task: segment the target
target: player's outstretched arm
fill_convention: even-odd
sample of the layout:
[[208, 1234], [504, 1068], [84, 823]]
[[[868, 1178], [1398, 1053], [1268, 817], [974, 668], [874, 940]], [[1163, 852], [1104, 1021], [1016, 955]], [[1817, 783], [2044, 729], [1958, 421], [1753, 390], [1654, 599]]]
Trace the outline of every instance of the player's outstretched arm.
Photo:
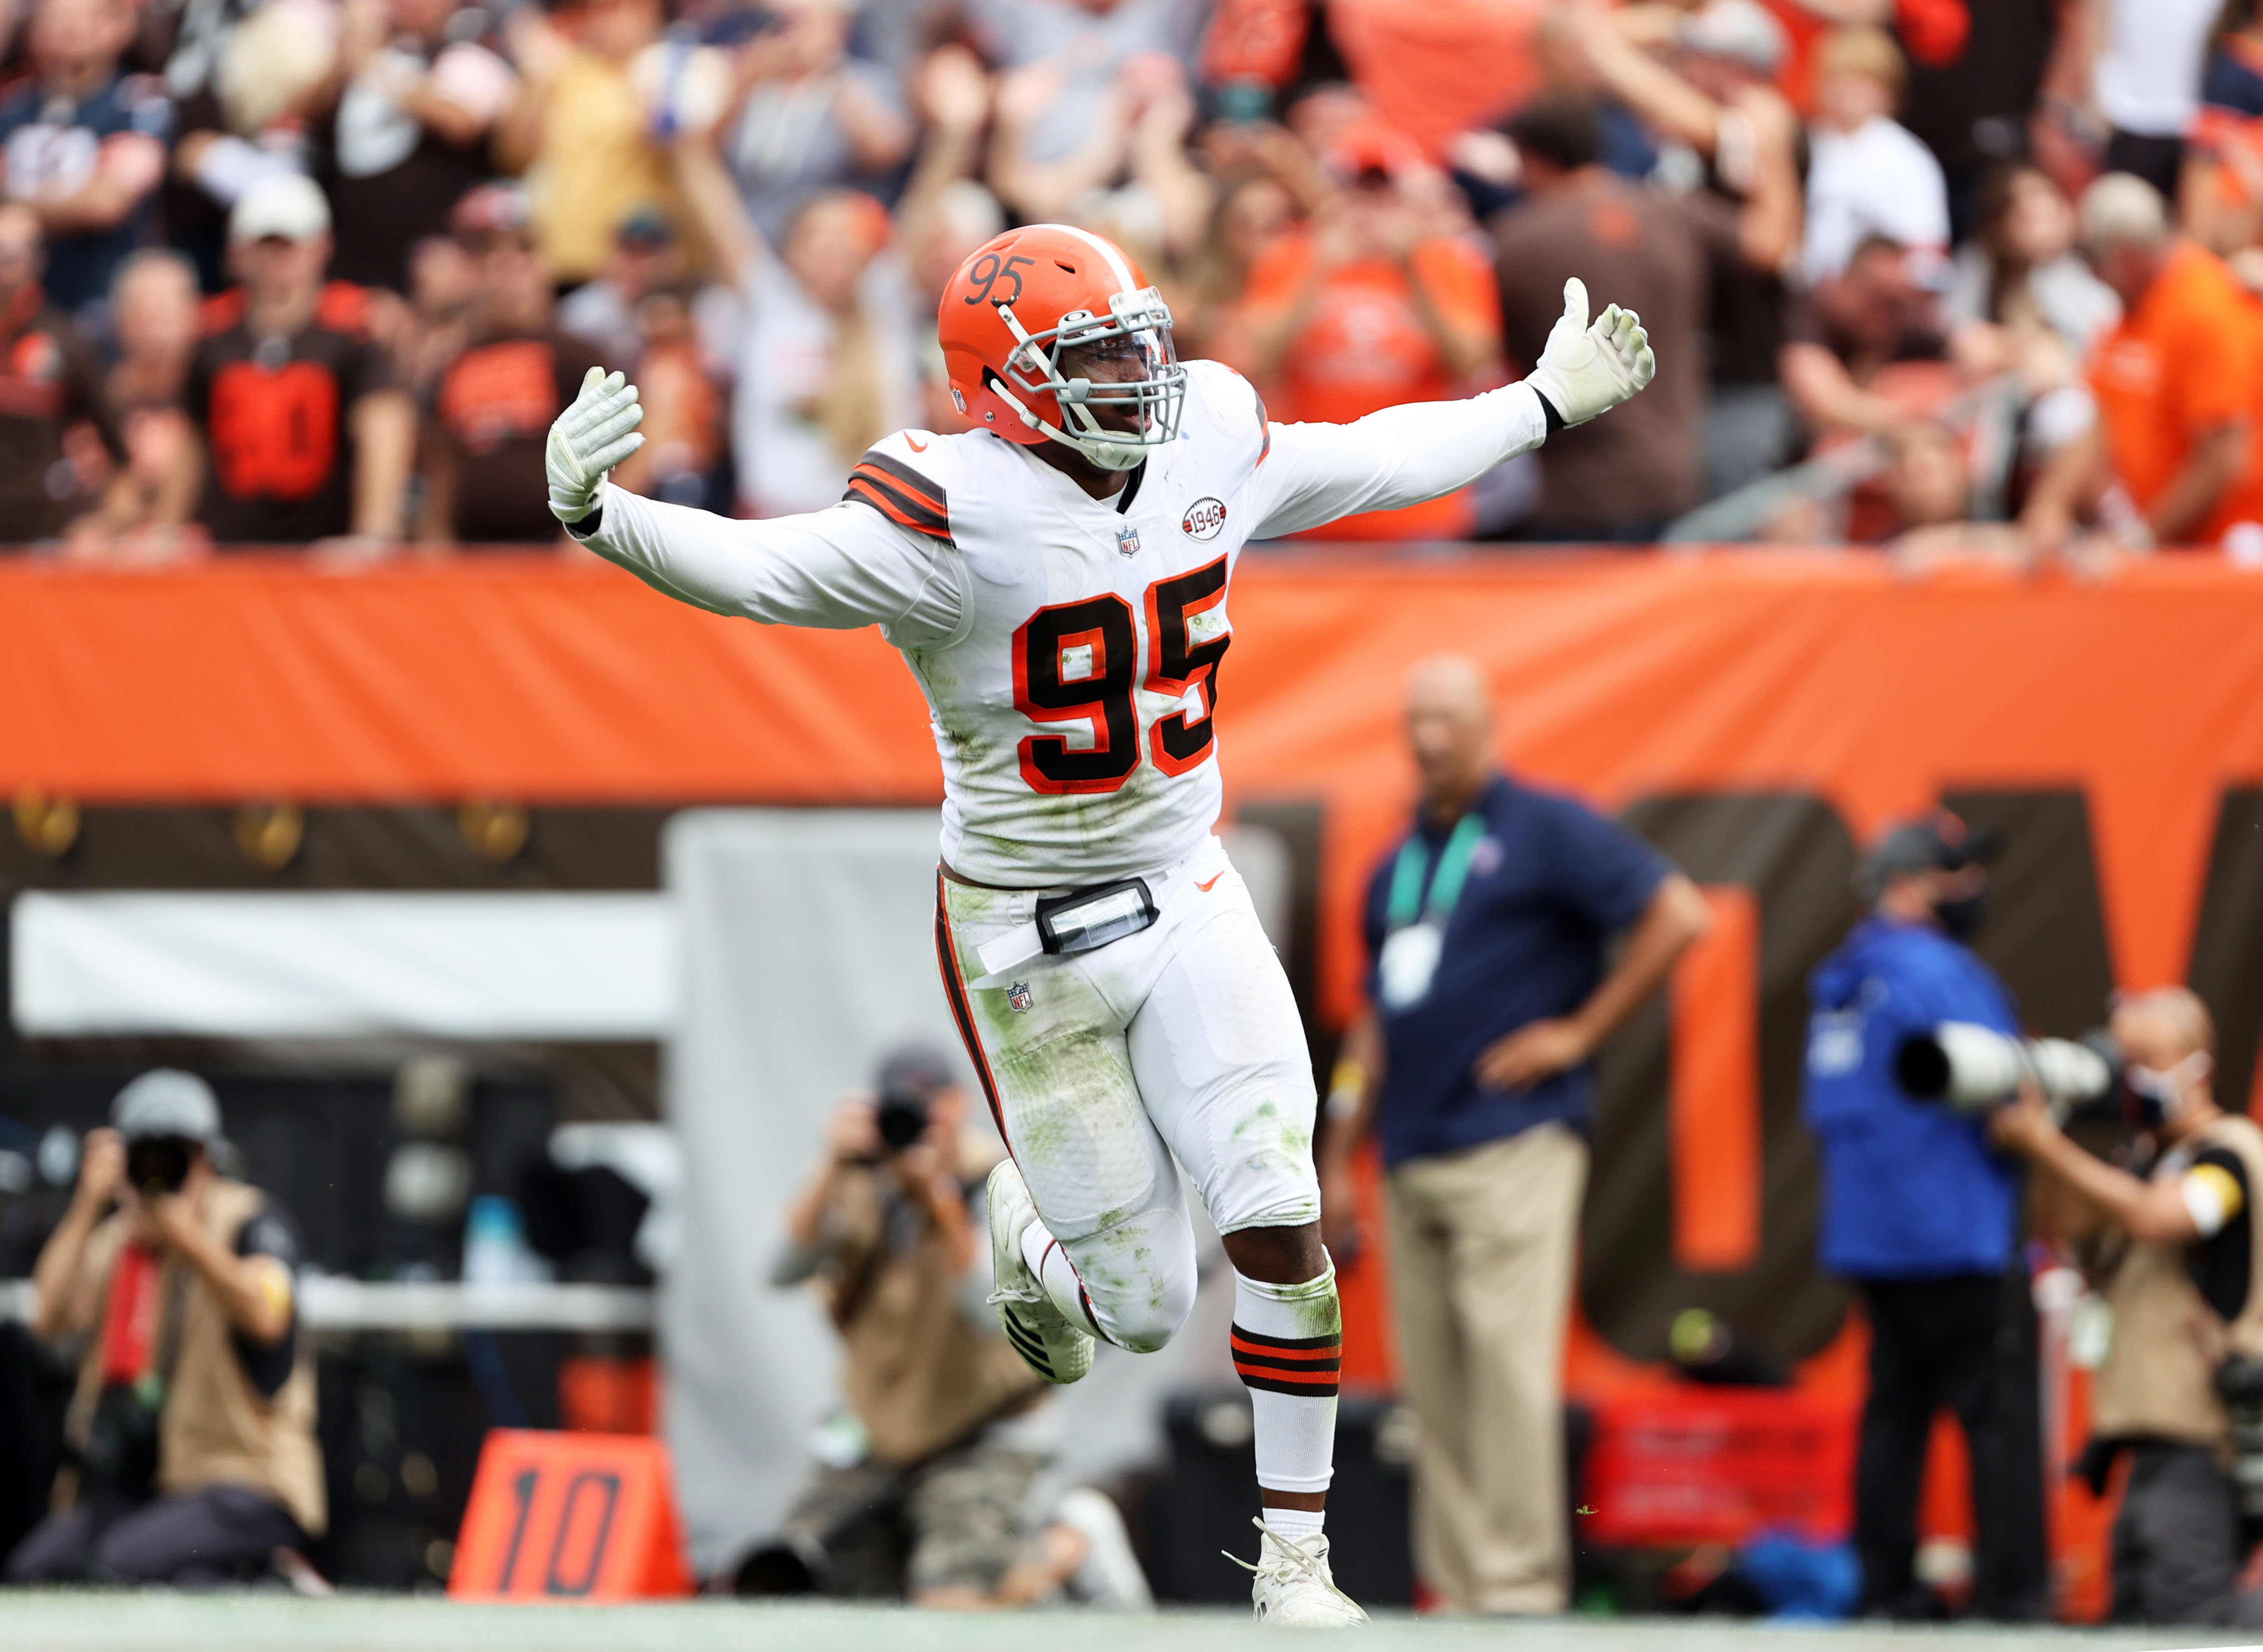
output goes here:
[[1274, 426], [1270, 452], [1258, 472], [1257, 537], [1273, 537], [1314, 528], [1351, 514], [1409, 507], [1457, 490], [1508, 458], [1539, 446], [1551, 430], [1585, 422], [1638, 394], [1655, 377], [1656, 361], [1637, 313], [1612, 305], [1591, 322], [1585, 285], [1575, 277], [1565, 285], [1565, 305], [1531, 374], [1519, 383], [1464, 400], [1413, 403], [1387, 408], [1346, 425], [1300, 424]]
[[545, 450], [551, 509], [576, 540], [666, 595], [712, 612], [761, 621], [842, 630], [880, 623], [900, 643], [934, 641], [954, 631], [964, 606], [964, 568], [954, 554], [938, 554], [933, 539], [907, 531], [861, 503], [757, 523], [730, 520], [705, 511], [648, 500], [606, 485], [604, 473], [641, 445], [634, 427], [641, 417], [635, 386], [592, 368], [575, 400], [553, 424]]

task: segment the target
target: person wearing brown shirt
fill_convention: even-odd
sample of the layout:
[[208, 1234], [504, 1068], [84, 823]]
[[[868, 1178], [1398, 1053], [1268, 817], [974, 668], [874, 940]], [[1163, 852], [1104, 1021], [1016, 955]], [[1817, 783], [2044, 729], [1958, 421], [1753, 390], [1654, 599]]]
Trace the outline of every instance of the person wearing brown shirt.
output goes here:
[[124, 446], [105, 404], [94, 357], [66, 318], [46, 301], [40, 283], [45, 246], [39, 217], [29, 206], [13, 202], [0, 204], [0, 544], [18, 545], [58, 538], [73, 522], [98, 506], [89, 527], [122, 526], [132, 502], [114, 481], [99, 501], [87, 494], [81, 474], [66, 452], [66, 438], [76, 426], [90, 428], [114, 466], [123, 464]]
[[1527, 198], [1494, 220], [1505, 339], [1511, 357], [1536, 362], [1557, 315], [1565, 279], [1576, 275], [1639, 313], [1660, 360], [1685, 364], [1664, 375], [1635, 418], [1594, 422], [1559, 434], [1541, 451], [1542, 503], [1522, 538], [1632, 544], [1652, 541], [1669, 521], [1699, 503], [1703, 494], [1702, 432], [1707, 384], [1689, 364], [1702, 360], [1713, 263], [1733, 258], [1762, 263], [1783, 252], [1782, 182], [1755, 191], [1741, 206], [1713, 195], [1665, 198], [1613, 176], [1599, 163], [1600, 139], [1594, 112], [1583, 100], [1552, 94], [1527, 106], [1506, 129], [1520, 155]]
[[550, 424], [575, 395], [589, 366], [634, 366], [634, 362], [603, 363], [597, 345], [557, 328], [553, 270], [536, 242], [525, 194], [516, 184], [483, 184], [466, 195], [452, 214], [454, 237], [473, 261], [475, 287], [470, 345], [441, 372], [424, 430], [421, 464], [423, 485], [416, 535], [424, 543], [502, 547], [555, 543], [560, 530], [547, 507], [543, 451]]

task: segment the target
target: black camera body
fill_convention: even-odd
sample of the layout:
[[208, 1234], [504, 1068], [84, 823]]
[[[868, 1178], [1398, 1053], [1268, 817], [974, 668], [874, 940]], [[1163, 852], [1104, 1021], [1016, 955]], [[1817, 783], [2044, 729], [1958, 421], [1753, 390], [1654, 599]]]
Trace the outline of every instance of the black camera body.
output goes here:
[[917, 1143], [926, 1133], [930, 1115], [929, 1096], [913, 1089], [883, 1091], [876, 1109], [876, 1125], [885, 1150], [890, 1154], [900, 1153]]
[[149, 1136], [131, 1141], [127, 1149], [126, 1172], [127, 1183], [145, 1198], [155, 1198], [179, 1193], [186, 1179], [200, 1144], [184, 1137]]

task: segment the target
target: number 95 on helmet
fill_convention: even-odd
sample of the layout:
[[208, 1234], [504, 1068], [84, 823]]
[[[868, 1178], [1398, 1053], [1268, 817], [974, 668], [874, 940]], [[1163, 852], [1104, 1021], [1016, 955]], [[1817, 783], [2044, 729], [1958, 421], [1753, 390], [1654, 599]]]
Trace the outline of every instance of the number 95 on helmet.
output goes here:
[[979, 427], [1027, 446], [1050, 440], [1070, 446], [1103, 470], [1135, 468], [1151, 450], [1177, 439], [1187, 377], [1175, 353], [1168, 307], [1125, 253], [1103, 237], [1065, 225], [1035, 225], [1007, 232], [983, 245], [963, 263], [943, 293], [938, 314], [939, 337], [955, 401]]

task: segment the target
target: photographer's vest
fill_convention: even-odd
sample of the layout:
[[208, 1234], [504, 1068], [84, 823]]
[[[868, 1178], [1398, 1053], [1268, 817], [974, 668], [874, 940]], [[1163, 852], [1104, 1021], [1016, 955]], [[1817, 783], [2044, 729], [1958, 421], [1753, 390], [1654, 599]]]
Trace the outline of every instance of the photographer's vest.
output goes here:
[[[231, 1328], [215, 1295], [184, 1261], [169, 1257], [163, 1265], [158, 1295], [163, 1319], [153, 1339], [170, 1364], [158, 1434], [158, 1490], [170, 1495], [222, 1483], [249, 1488], [281, 1504], [309, 1535], [320, 1535], [328, 1525], [323, 1470], [315, 1435], [315, 1374], [311, 1351], [302, 1346], [283, 1386], [271, 1400], [249, 1382], [235, 1353]], [[201, 1218], [208, 1237], [232, 1254], [242, 1228], [262, 1209], [263, 1194], [244, 1184], [221, 1179], [208, 1185]], [[83, 1266], [102, 1283], [98, 1300], [106, 1305], [117, 1259], [127, 1236], [127, 1217], [120, 1212], [107, 1218], [90, 1237]], [[101, 1339], [98, 1335], [82, 1364], [70, 1415], [72, 1438], [82, 1445], [102, 1388]]]
[[2238, 1317], [2228, 1324], [2209, 1307], [2190, 1277], [2181, 1244], [2133, 1243], [2106, 1288], [2105, 1298], [2113, 1316], [2111, 1348], [2093, 1382], [2093, 1432], [2101, 1439], [2150, 1438], [2190, 1442], [2230, 1453], [2230, 1420], [2213, 1381], [2216, 1367], [2231, 1353], [2263, 1360], [2263, 1129], [2246, 1116], [2228, 1115], [2200, 1129], [2180, 1145], [2176, 1169], [2165, 1164], [2153, 1173], [2158, 1182], [2183, 1173], [2194, 1152], [2213, 1146], [2236, 1153], [2245, 1171], [2252, 1254], [2249, 1292]]
[[925, 1225], [916, 1241], [898, 1252], [887, 1250], [885, 1210], [875, 1172], [848, 1183], [836, 1212], [848, 1233], [850, 1259], [831, 1288], [831, 1307], [843, 1344], [842, 1381], [845, 1397], [867, 1432], [873, 1459], [893, 1466], [909, 1466], [960, 1442], [989, 1422], [1019, 1409], [1043, 1384], [995, 1328], [972, 1323], [959, 1303], [961, 1280], [936, 1230]]

